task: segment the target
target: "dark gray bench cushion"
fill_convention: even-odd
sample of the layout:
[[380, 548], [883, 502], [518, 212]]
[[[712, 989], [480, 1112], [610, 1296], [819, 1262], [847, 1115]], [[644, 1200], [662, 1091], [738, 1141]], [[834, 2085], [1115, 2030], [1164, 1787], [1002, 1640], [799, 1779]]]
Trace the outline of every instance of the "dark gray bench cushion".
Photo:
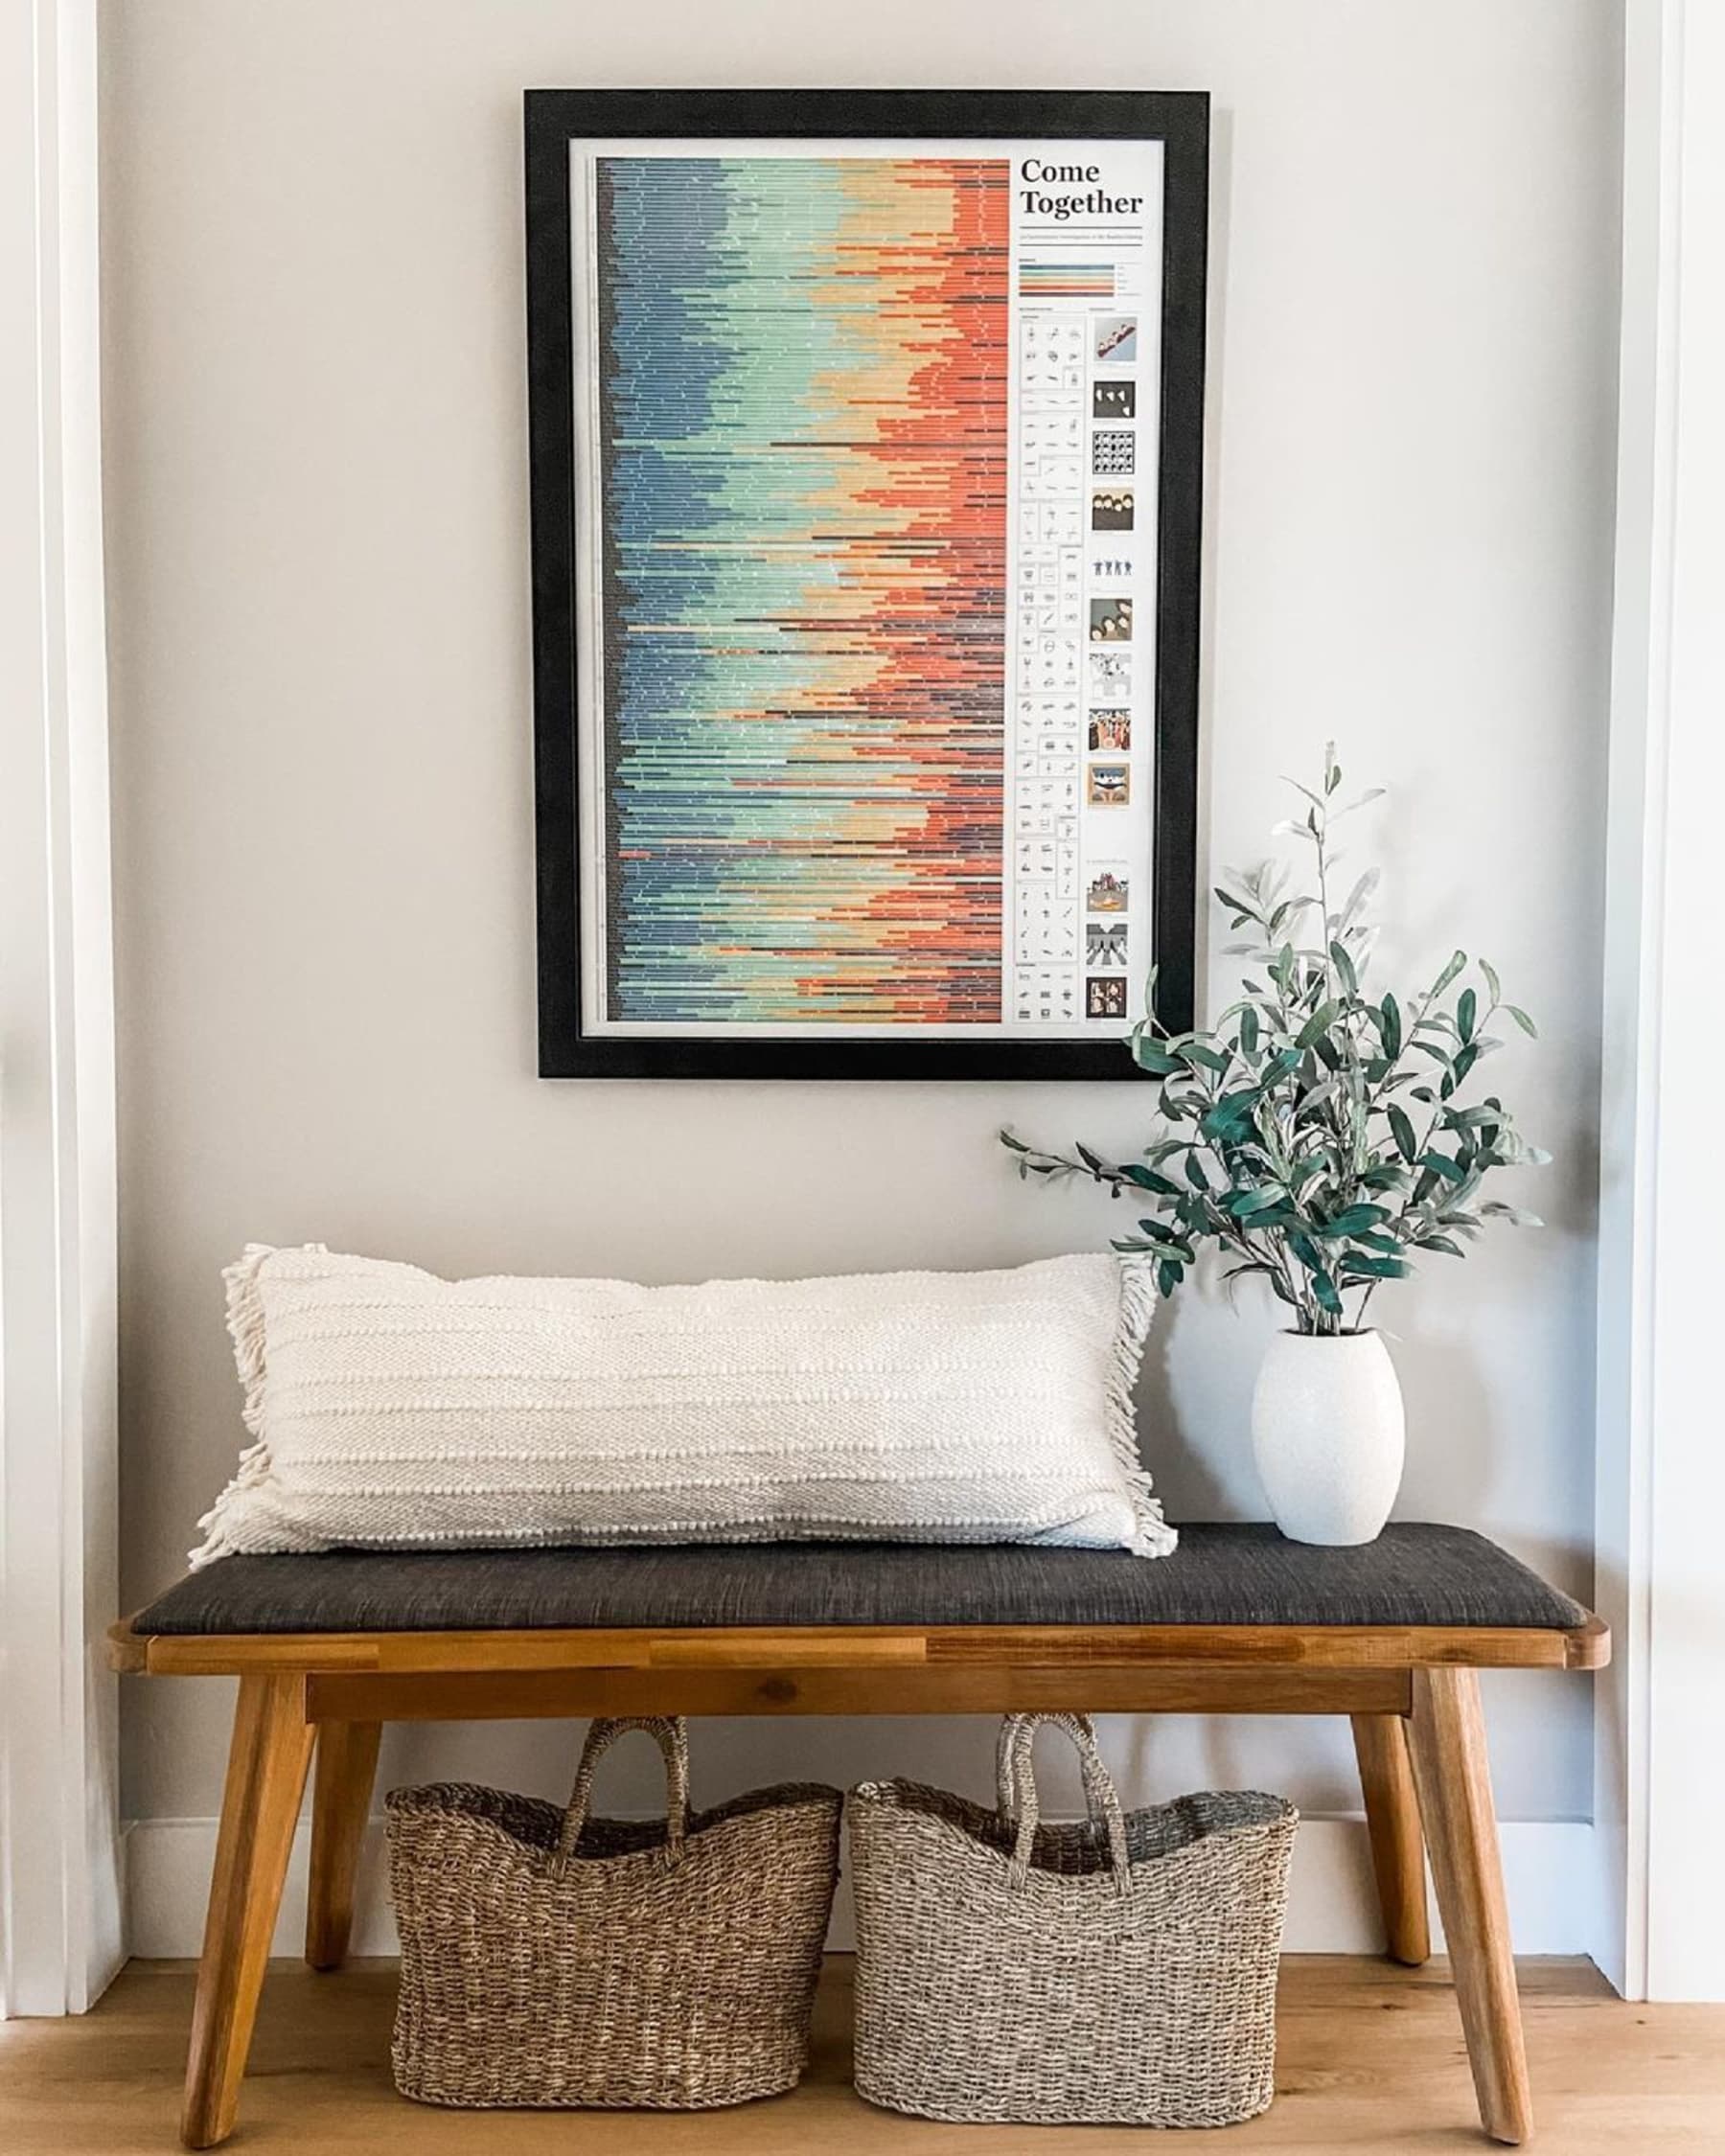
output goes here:
[[1584, 1622], [1588, 1612], [1484, 1538], [1464, 1528], [1416, 1524], [1392, 1525], [1373, 1545], [1323, 1549], [1287, 1541], [1270, 1525], [1184, 1525], [1178, 1552], [1153, 1561], [1121, 1552], [1000, 1547], [816, 1545], [389, 1553], [360, 1551], [224, 1558], [176, 1584], [136, 1618], [137, 1632], [167, 1635], [571, 1628], [668, 1628], [800, 1625], [1410, 1625], [1568, 1628]]

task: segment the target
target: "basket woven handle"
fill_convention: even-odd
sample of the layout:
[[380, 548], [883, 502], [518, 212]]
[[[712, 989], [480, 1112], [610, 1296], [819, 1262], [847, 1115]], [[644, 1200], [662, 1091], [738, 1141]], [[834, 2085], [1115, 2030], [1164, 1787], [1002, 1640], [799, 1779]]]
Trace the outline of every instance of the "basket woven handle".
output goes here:
[[1051, 1712], [1010, 1715], [1003, 1719], [997, 1743], [997, 1802], [1001, 1821], [1018, 1823], [1008, 1878], [1011, 1888], [1022, 1889], [1027, 1880], [1039, 1812], [1032, 1755], [1036, 1731], [1045, 1724], [1056, 1727], [1070, 1737], [1077, 1751], [1089, 1819], [1105, 1828], [1112, 1874], [1116, 1889], [1124, 1893], [1130, 1883], [1130, 1867], [1122, 1808], [1111, 1776], [1102, 1760], [1089, 1717], [1077, 1714]]
[[666, 1863], [673, 1866], [681, 1861], [689, 1815], [689, 1762], [686, 1722], [680, 1717], [594, 1718], [587, 1732], [556, 1849], [555, 1868], [560, 1873], [571, 1860], [589, 1813], [593, 1781], [601, 1756], [621, 1734], [637, 1730], [653, 1735], [660, 1750], [667, 1773]]

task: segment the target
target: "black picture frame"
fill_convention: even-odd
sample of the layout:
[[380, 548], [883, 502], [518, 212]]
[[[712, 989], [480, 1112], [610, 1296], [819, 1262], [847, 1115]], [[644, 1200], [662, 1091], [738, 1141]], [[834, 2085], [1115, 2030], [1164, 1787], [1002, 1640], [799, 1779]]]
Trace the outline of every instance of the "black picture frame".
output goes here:
[[576, 472], [570, 142], [634, 135], [668, 138], [1116, 138], [1162, 143], [1164, 177], [1156, 641], [1153, 929], [1159, 1018], [1178, 1031], [1193, 1023], [1201, 556], [1209, 115], [1208, 93], [1188, 91], [583, 90], [543, 88], [525, 92], [525, 217], [537, 852], [539, 1067], [541, 1077], [970, 1080], [1130, 1080], [1138, 1072], [1119, 1040], [926, 1039], [892, 1040], [651, 1038], [585, 1033], [582, 1020], [576, 648]]

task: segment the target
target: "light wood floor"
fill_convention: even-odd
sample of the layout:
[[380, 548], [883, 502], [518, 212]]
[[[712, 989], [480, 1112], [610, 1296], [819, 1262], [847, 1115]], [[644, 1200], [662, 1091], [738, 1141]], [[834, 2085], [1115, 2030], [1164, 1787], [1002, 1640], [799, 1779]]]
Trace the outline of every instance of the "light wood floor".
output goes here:
[[[601, 2156], [1103, 2156], [1181, 2148], [1300, 2151], [1309, 2156], [1438, 2156], [1438, 2151], [1482, 2149], [1454, 2000], [1440, 1962], [1417, 1972], [1355, 1959], [1298, 1958], [1283, 1964], [1276, 2104], [1263, 2119], [1223, 2134], [1157, 2134], [1095, 2128], [963, 2128], [918, 2122], [864, 2106], [847, 2084], [849, 1961], [831, 1961], [822, 1983], [812, 2072], [795, 2095], [729, 2112], [701, 2115], [454, 2114], [410, 2105], [393, 2094], [387, 2061], [394, 1968], [374, 1961], [324, 1978], [287, 1962], [270, 1971], [235, 2142], [236, 2156], [323, 2156], [323, 2152], [591, 2151]], [[1725, 2008], [1631, 2007], [1617, 2001], [1588, 1963], [1525, 1962], [1522, 1978], [1540, 2145], [1552, 2156], [1725, 2156]], [[0, 2024], [0, 2149], [8, 2156], [163, 2156], [173, 2148], [192, 1976], [183, 1964], [133, 1963], [94, 2014], [80, 2021]]]

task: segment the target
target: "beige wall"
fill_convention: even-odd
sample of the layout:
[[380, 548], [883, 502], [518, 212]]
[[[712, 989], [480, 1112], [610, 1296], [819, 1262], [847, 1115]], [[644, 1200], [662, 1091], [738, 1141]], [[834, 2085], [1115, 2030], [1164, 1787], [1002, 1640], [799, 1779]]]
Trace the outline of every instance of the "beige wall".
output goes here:
[[[1486, 1527], [1583, 1593], [1589, 1585], [1592, 1210], [1615, 331], [1618, 11], [1596, 1], [1093, 0], [876, 0], [856, 11], [688, 0], [606, 10], [551, 0], [114, 0], [104, 10], [107, 405], [122, 1069], [126, 1577], [134, 1603], [172, 1578], [241, 1441], [217, 1273], [244, 1240], [316, 1240], [461, 1271], [597, 1271], [650, 1278], [1006, 1261], [1097, 1242], [1114, 1224], [1086, 1195], [1021, 1191], [991, 1142], [996, 1124], [1129, 1148], [1143, 1104], [1127, 1089], [546, 1084], [535, 1079], [518, 91], [532, 83], [1126, 83], [1211, 89], [1217, 110], [1204, 825], [1213, 866], [1252, 857], [1281, 806], [1277, 778], [1338, 735], [1352, 771], [1396, 788], [1383, 821], [1392, 964], [1477, 942], [1545, 1021], [1545, 1045], [1502, 1068], [1559, 1164], [1530, 1196], [1553, 1225], [1382, 1299], [1409, 1392], [1412, 1454], [1402, 1510]], [[1245, 1440], [1248, 1389], [1269, 1312], [1193, 1295], [1159, 1325], [1144, 1407], [1151, 1454], [1175, 1518], [1259, 1510]], [[1145, 1792], [1213, 1778], [1263, 1781], [1318, 1809], [1350, 1800], [1346, 1745], [1336, 1729], [1173, 1725], [1111, 1731], [1110, 1748]], [[984, 1746], [974, 1731], [897, 1725], [727, 1726], [703, 1753], [705, 1787], [796, 1761], [837, 1778], [904, 1766], [977, 1780]], [[1585, 1684], [1504, 1678], [1491, 1690], [1503, 1806], [1514, 1818], [1585, 1814], [1589, 1800]], [[128, 1810], [203, 1816], [217, 1807], [224, 1709], [210, 1687], [158, 1686], [128, 1701]], [[385, 1775], [461, 1769], [549, 1789], [568, 1765], [560, 1732], [402, 1732]]]

